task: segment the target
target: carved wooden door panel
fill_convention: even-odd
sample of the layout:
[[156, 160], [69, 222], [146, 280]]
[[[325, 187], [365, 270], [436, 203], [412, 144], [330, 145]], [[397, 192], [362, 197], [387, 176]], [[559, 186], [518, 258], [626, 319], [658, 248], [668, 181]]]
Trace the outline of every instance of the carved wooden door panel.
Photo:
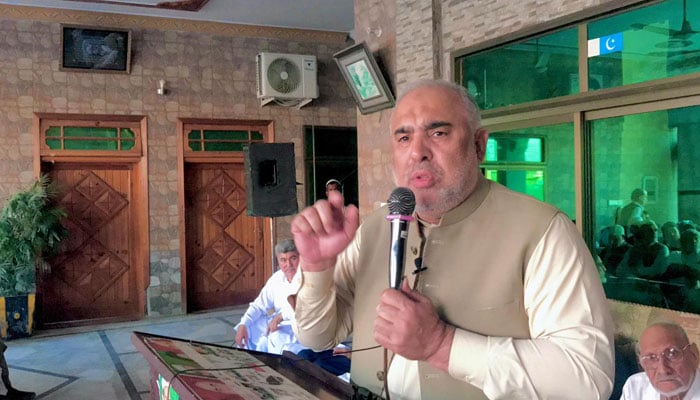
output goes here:
[[111, 165], [107, 166], [67, 164], [58, 164], [49, 172], [52, 178], [60, 187], [59, 204], [69, 214], [63, 224], [69, 229], [69, 236], [63, 243], [63, 252], [51, 261], [51, 271], [41, 271], [38, 275], [38, 309], [40, 322], [45, 326], [59, 326], [111, 321], [136, 319], [141, 315], [138, 309], [136, 282], [136, 273], [132, 259], [133, 248], [130, 209], [131, 172], [128, 166]]
[[244, 304], [255, 298], [265, 283], [264, 262], [263, 218], [247, 216], [244, 168], [242, 162], [229, 164], [186, 164], [185, 182], [186, 224], [186, 279], [188, 312], [218, 308]]

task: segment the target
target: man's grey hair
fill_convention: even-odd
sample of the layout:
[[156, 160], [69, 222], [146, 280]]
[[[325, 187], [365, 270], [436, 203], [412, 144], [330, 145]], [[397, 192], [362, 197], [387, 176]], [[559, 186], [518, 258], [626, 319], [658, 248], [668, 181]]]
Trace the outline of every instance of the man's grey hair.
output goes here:
[[401, 101], [405, 95], [414, 90], [419, 88], [432, 87], [442, 88], [454, 93], [457, 97], [461, 99], [466, 111], [468, 122], [468, 129], [473, 133], [481, 128], [481, 117], [480, 110], [475, 100], [469, 93], [465, 87], [446, 80], [435, 80], [425, 79], [410, 83], [403, 87], [397, 100], [397, 103]]
[[279, 241], [276, 245], [274, 250], [275, 254], [275, 256], [278, 256], [283, 253], [293, 252], [297, 252], [297, 249], [293, 240], [291, 239], [284, 239]]
[[[681, 325], [676, 322], [672, 321], [661, 320], [648, 325], [645, 329], [645, 331], [651, 327], [662, 327], [669, 331], [673, 331], [678, 338], [684, 343], [689, 344], [690, 342], [689, 338], [685, 330]], [[639, 341], [637, 341], [637, 347], [636, 345], [637, 354], [640, 354], [640, 348]]]

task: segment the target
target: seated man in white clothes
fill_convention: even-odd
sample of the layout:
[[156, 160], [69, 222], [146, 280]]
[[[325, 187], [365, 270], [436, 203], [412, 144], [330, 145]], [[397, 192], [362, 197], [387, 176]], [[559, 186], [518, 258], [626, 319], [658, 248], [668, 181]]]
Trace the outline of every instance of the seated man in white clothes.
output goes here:
[[279, 354], [286, 350], [296, 353], [303, 348], [298, 342], [291, 328], [291, 320], [293, 316], [293, 312], [286, 298], [294, 291], [291, 281], [298, 267], [299, 258], [295, 243], [290, 239], [280, 240], [275, 247], [275, 254], [279, 268], [268, 280], [255, 300], [251, 303], [236, 328], [235, 343], [240, 347], [258, 351]]
[[280, 269], [272, 275], [266, 283], [258, 296], [249, 306], [236, 328], [236, 335], [235, 339], [237, 346], [258, 351], [279, 354], [286, 350], [295, 353], [330, 372], [339, 376], [344, 376], [350, 371], [350, 358], [340, 354], [350, 350], [346, 345], [336, 349], [317, 353], [301, 345], [292, 331], [291, 323], [294, 317], [294, 313], [287, 299], [295, 290], [291, 283], [292, 279], [296, 272], [299, 262], [299, 256], [294, 242], [288, 238], [279, 242], [275, 247], [275, 254]]
[[683, 400], [700, 399], [700, 378], [698, 372], [698, 349], [696, 343], [690, 343], [688, 336], [681, 326], [672, 322], [658, 322], [647, 327], [642, 334], [639, 341], [639, 361], [644, 371], [630, 376], [623, 387], [621, 400]]

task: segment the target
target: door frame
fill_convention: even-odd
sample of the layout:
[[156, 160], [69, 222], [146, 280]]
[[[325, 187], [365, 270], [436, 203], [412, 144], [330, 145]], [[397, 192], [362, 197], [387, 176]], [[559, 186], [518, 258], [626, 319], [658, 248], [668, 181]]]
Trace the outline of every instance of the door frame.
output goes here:
[[[183, 314], [187, 313], [188, 307], [187, 284], [188, 284], [187, 271], [186, 231], [185, 180], [185, 163], [216, 163], [220, 164], [233, 163], [244, 164], [244, 157], [243, 152], [199, 151], [192, 151], [189, 147], [186, 147], [187, 139], [185, 132], [185, 125], [197, 125], [203, 128], [220, 129], [224, 130], [245, 127], [256, 127], [262, 131], [264, 144], [274, 142], [274, 122], [270, 120], [209, 119], [199, 118], [178, 118], [177, 125], [178, 210], [179, 220], [178, 227], [180, 242], [181, 300], [181, 306]], [[272, 274], [272, 255], [274, 232], [273, 218], [265, 218], [270, 222], [263, 225], [264, 256], [263, 265], [265, 282]]]
[[[130, 206], [132, 230], [131, 245], [133, 251], [131, 255], [132, 267], [135, 271], [137, 298], [137, 319], [142, 319], [146, 314], [147, 297], [146, 290], [150, 281], [150, 259], [148, 183], [147, 117], [142, 115], [67, 114], [53, 113], [34, 113], [33, 120], [33, 171], [35, 179], [42, 174], [42, 163], [71, 162], [69, 163], [102, 164], [106, 163], [128, 165], [131, 171], [131, 197]], [[41, 130], [42, 122], [47, 120], [76, 121], [83, 123], [93, 122], [98, 125], [109, 126], [104, 123], [121, 123], [137, 124], [139, 131], [134, 151], [124, 154], [118, 152], [61, 150], [50, 150], [42, 141], [42, 134]]]

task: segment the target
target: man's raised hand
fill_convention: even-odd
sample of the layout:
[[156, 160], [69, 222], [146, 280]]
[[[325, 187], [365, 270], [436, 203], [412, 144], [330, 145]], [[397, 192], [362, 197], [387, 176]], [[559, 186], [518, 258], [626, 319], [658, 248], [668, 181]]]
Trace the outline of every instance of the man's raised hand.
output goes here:
[[359, 225], [359, 211], [354, 205], [344, 206], [344, 197], [337, 191], [330, 191], [327, 200], [319, 200], [313, 205], [302, 210], [292, 221], [291, 229], [296, 247], [299, 252], [302, 268], [306, 271], [320, 271], [330, 268], [334, 265], [337, 255], [345, 249], [352, 240]]

